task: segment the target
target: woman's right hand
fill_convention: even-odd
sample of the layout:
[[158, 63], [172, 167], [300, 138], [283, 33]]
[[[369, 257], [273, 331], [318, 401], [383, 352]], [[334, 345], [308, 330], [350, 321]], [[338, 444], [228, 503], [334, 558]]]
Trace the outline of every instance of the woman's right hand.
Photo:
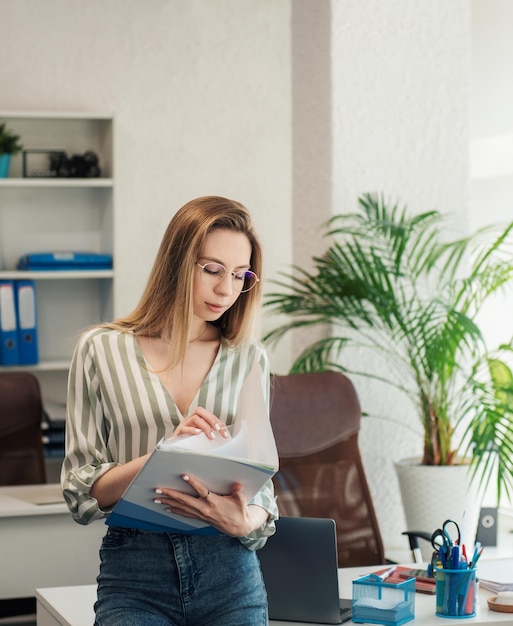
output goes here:
[[210, 439], [214, 439], [218, 433], [227, 439], [229, 435], [226, 425], [213, 414], [201, 407], [197, 407], [189, 416], [183, 419], [173, 433], [173, 436], [186, 435], [194, 435], [203, 432]]

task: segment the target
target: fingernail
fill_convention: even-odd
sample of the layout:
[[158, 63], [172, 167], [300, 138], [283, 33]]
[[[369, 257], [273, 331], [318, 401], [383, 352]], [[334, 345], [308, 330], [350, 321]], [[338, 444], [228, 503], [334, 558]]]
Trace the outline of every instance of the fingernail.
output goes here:
[[222, 430], [221, 429], [221, 427], [219, 423], [216, 423], [215, 425], [215, 429], [218, 431]]
[[188, 475], [182, 475], [182, 479], [185, 481], [189, 481], [189, 479], [190, 479]]
[[155, 494], [159, 495], [163, 495], [161, 494], [163, 493], [161, 489], [157, 488], [154, 490]]
[[158, 499], [154, 499], [153, 502], [157, 504], [162, 504], [162, 501]]
[[210, 433], [210, 436], [212, 439], [215, 438], [216, 433], [214, 433], [216, 432], [212, 430]]

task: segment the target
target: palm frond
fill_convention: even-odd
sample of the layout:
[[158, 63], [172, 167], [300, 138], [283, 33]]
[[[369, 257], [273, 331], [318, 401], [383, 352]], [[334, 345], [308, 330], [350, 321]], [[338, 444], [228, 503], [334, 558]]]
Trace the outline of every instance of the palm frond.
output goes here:
[[[331, 368], [350, 371], [344, 363], [351, 349], [364, 347], [386, 363], [387, 383], [400, 389], [415, 401], [419, 412], [418, 418], [424, 429], [425, 457], [427, 463], [452, 463], [458, 443], [452, 443], [456, 426], [470, 420], [471, 426], [464, 434], [475, 459], [485, 458], [484, 451], [490, 444], [495, 451], [503, 488], [512, 488], [513, 463], [512, 388], [498, 387], [498, 367], [490, 361], [488, 378], [479, 378], [476, 363], [488, 363], [488, 350], [476, 320], [479, 311], [491, 295], [513, 285], [513, 224], [488, 227], [468, 236], [449, 239], [448, 219], [437, 211], [427, 211], [410, 217], [406, 208], [386, 201], [383, 195], [365, 194], [358, 200], [358, 211], [333, 216], [326, 224], [327, 249], [324, 254], [313, 258], [313, 268], [309, 273], [297, 267], [276, 284], [278, 290], [267, 295], [265, 305], [270, 311], [287, 316], [286, 321], [266, 335], [265, 340], [276, 341], [295, 328], [325, 324], [332, 330], [330, 337], [308, 347], [293, 365], [296, 372]], [[481, 467], [492, 461], [479, 461]], [[379, 378], [374, 372], [363, 374]], [[513, 344], [508, 345], [513, 359]]]

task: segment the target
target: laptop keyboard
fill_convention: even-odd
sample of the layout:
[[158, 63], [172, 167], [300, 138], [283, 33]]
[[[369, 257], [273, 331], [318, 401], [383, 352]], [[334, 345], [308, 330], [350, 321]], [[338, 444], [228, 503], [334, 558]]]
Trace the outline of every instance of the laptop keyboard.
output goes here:
[[341, 598], [340, 603], [340, 611], [341, 623], [344, 623], [350, 621], [352, 614], [352, 602], [347, 600], [342, 600]]

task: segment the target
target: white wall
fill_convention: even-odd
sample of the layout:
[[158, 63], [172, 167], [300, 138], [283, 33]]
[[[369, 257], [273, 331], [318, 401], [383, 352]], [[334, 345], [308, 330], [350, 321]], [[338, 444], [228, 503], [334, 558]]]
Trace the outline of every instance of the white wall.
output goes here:
[[1, 32], [0, 55], [0, 109], [95, 111], [114, 113], [116, 121], [115, 147], [116, 207], [115, 261], [117, 276], [115, 287], [116, 314], [128, 313], [138, 300], [163, 231], [175, 211], [190, 198], [207, 194], [219, 194], [238, 199], [251, 209], [264, 244], [267, 275], [291, 262], [291, 239], [283, 234], [291, 232], [291, 129], [290, 12], [289, 1], [259, 0], [152, 0], [148, 3], [135, 0], [0, 0]]
[[[510, 78], [513, 55], [513, 40], [511, 36], [513, 21], [513, 3], [507, 0], [473, 0], [472, 38], [471, 111], [471, 222], [473, 230], [493, 222], [511, 221], [513, 213], [513, 86]], [[495, 297], [493, 302], [482, 311], [482, 322], [489, 344], [494, 347], [513, 337], [513, 319], [511, 313], [511, 293]]]
[[[348, 212], [356, 209], [356, 197], [365, 192], [383, 192], [388, 199], [408, 206], [413, 213], [433, 209], [454, 213], [464, 221], [468, 218], [469, 201], [468, 157], [469, 153], [469, 94], [471, 5], [465, 0], [388, 0], [384, 3], [380, 0], [345, 0], [332, 3], [333, 141], [333, 212]], [[364, 410], [407, 424], [408, 428], [384, 420], [364, 419], [360, 439], [367, 474], [385, 544], [388, 548], [407, 547], [407, 539], [400, 534], [406, 527], [392, 461], [421, 453], [422, 440], [417, 416], [402, 396], [398, 397], [389, 388], [367, 380], [355, 380]], [[362, 360], [362, 370], [373, 365]]]
[[[510, 78], [513, 55], [513, 42], [511, 35], [513, 20], [513, 4], [507, 0], [472, 0], [472, 38], [471, 113], [470, 121], [471, 143], [470, 173], [471, 179], [471, 203], [470, 220], [473, 230], [491, 223], [511, 221], [513, 201], [513, 87]], [[513, 338], [512, 293], [510, 289], [506, 293], [496, 295], [481, 311], [480, 322], [490, 347], [495, 348]], [[490, 486], [485, 497], [485, 506], [497, 506], [496, 490]], [[513, 508], [513, 500], [505, 498], [501, 500], [501, 506]]]
[[[0, 109], [102, 110], [116, 116], [116, 314], [132, 309], [143, 286], [164, 227], [178, 207], [194, 196], [217, 192], [241, 200], [252, 210], [265, 246], [267, 278], [294, 262], [304, 263], [321, 248], [321, 224], [334, 211], [349, 211], [362, 192], [380, 190], [417, 210], [436, 208], [468, 216], [470, 3], [463, 0], [218, 0], [22, 0], [0, 0], [2, 31], [0, 47]], [[360, 443], [386, 547], [404, 546], [402, 512], [391, 461], [417, 449], [408, 431], [365, 420]], [[394, 407], [393, 396], [362, 385], [359, 389], [362, 402]], [[291, 360], [286, 342], [270, 355], [274, 371], [285, 372]]]

